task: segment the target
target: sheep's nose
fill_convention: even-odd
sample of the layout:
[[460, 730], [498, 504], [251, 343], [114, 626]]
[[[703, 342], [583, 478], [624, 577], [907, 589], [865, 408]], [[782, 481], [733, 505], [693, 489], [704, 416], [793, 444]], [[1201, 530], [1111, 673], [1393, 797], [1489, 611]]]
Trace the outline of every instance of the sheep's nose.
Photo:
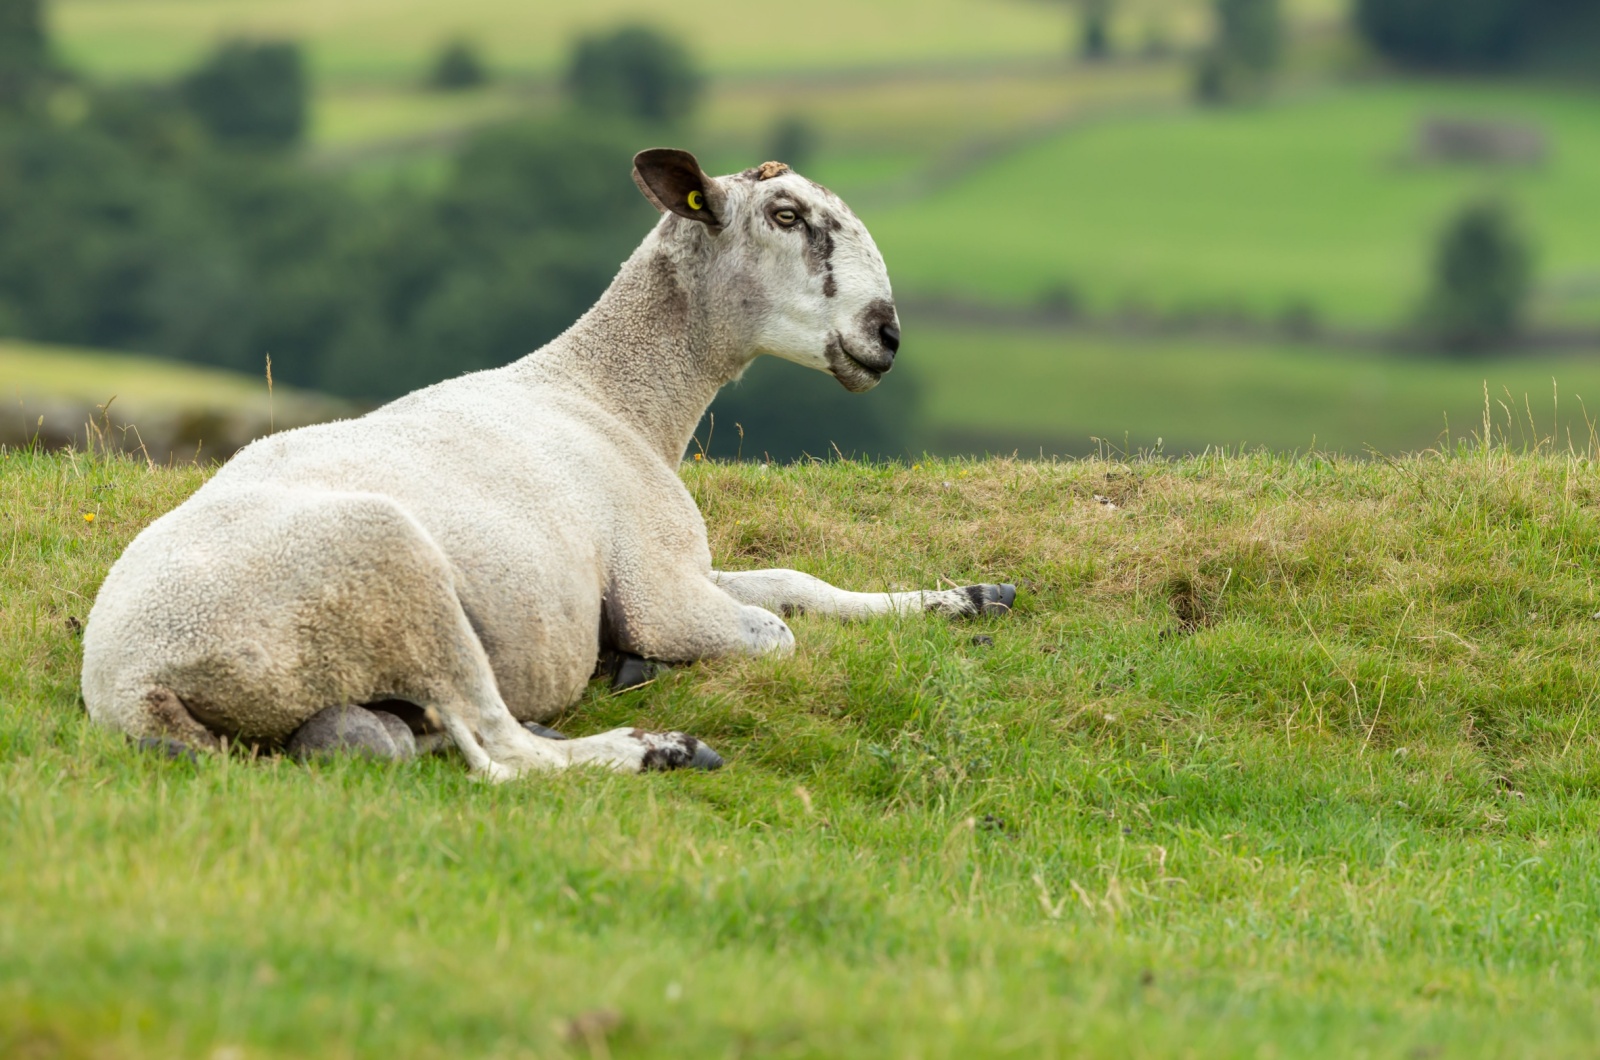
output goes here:
[[881, 325], [879, 332], [882, 343], [892, 356], [897, 353], [900, 346], [901, 336], [900, 329], [893, 323]]

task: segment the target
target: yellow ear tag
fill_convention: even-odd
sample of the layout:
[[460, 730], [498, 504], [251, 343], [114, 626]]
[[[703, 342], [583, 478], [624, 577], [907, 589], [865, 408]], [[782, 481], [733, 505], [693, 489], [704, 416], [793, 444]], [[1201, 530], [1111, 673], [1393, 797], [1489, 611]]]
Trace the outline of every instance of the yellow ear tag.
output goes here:
[[687, 196], [687, 204], [691, 210], [698, 210], [703, 209], [704, 201], [701, 192], [697, 190], [691, 190]]

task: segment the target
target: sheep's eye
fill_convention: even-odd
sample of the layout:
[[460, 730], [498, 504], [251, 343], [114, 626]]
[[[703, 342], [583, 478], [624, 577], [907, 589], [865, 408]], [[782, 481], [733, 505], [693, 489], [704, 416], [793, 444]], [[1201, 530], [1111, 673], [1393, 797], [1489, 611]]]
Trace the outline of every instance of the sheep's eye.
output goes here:
[[797, 223], [799, 219], [798, 214], [793, 209], [782, 209], [775, 212], [773, 215], [774, 220], [780, 225], [784, 227], [791, 227]]

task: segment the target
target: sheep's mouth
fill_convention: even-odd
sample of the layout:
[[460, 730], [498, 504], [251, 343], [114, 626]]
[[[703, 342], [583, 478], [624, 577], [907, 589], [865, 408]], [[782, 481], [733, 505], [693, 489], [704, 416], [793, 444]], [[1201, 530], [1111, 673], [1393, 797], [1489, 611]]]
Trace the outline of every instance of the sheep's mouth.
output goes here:
[[855, 356], [844, 344], [841, 338], [836, 337], [826, 346], [825, 355], [831, 372], [846, 389], [858, 393], [874, 388], [891, 366], [876, 367]]

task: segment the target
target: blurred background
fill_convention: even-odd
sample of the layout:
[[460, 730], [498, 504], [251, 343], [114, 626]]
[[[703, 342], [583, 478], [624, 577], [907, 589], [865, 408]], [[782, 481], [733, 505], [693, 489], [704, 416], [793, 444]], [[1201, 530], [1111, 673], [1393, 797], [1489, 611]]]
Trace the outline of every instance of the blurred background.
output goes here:
[[896, 284], [906, 343], [893, 375], [864, 397], [789, 364], [760, 363], [718, 399], [698, 443], [719, 457], [1196, 451], [1213, 446], [1394, 453], [1482, 433], [1486, 415], [1510, 437], [1590, 440], [1589, 397], [1600, 415], [1600, 0], [812, 0], [801, 7], [718, 0], [688, 4], [624, 0], [0, 0], [0, 443], [82, 441], [85, 422], [158, 460], [223, 457], [255, 434], [359, 410], [440, 378], [508, 362], [555, 336], [594, 300], [655, 218], [627, 176], [631, 154], [645, 145], [687, 146], [715, 173], [780, 158], [839, 192], [874, 231]]

